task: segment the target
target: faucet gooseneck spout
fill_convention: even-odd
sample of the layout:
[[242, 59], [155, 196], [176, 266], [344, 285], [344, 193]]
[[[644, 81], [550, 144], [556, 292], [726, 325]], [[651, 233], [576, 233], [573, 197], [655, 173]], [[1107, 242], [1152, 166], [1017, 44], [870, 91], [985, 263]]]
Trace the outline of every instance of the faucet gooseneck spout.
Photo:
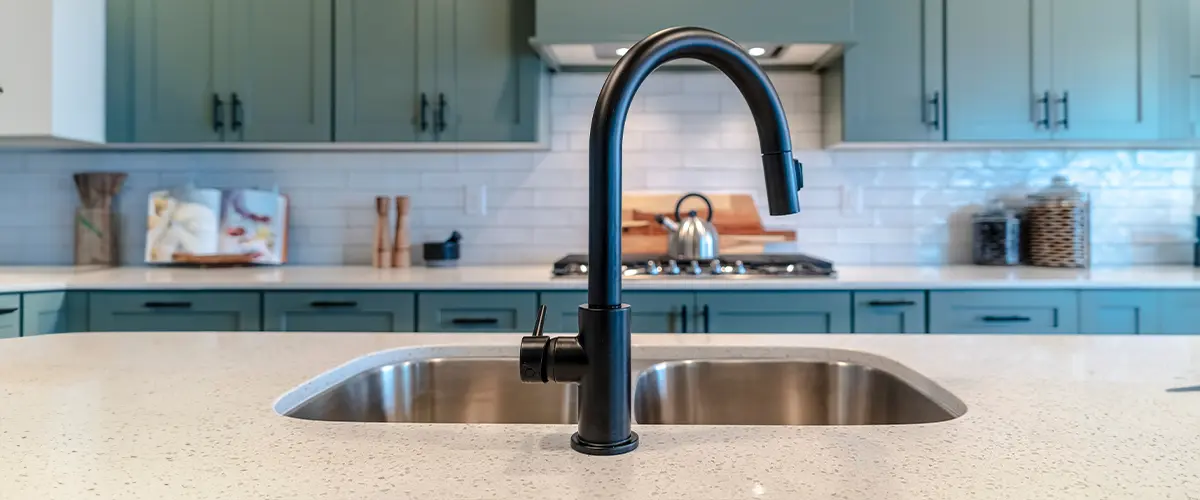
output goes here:
[[631, 430], [630, 335], [630, 306], [621, 303], [621, 170], [622, 138], [629, 107], [640, 85], [655, 69], [672, 60], [690, 58], [707, 62], [730, 78], [747, 101], [757, 128], [767, 189], [769, 211], [773, 216], [799, 213], [797, 190], [803, 187], [800, 163], [793, 159], [789, 129], [783, 107], [769, 79], [757, 62], [732, 40], [705, 28], [681, 27], [659, 31], [633, 46], [616, 64], [601, 90], [591, 122], [589, 173], [590, 190], [588, 303], [579, 307], [579, 334], [574, 337], [544, 337], [540, 318], [533, 335], [523, 338], [520, 355], [521, 378], [528, 382], [579, 383], [579, 429], [571, 438], [573, 450], [592, 455], [617, 455], [636, 449], [639, 437]]

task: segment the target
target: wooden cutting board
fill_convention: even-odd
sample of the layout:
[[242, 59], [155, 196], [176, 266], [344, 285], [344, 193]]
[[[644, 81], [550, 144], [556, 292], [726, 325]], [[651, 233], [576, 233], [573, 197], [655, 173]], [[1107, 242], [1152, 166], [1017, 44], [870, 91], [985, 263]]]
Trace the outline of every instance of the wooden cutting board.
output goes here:
[[[713, 223], [719, 235], [720, 252], [725, 254], [744, 253], [762, 253], [765, 245], [772, 243], [795, 241], [796, 231], [775, 231], [765, 230], [751, 194], [705, 194], [713, 204]], [[685, 193], [648, 193], [630, 192], [624, 194], [622, 200], [622, 249], [624, 254], [645, 253], [666, 253], [668, 237], [667, 231], [654, 220], [656, 215], [663, 214], [673, 218], [675, 204]], [[684, 202], [679, 214], [686, 217], [689, 210], [696, 210], [700, 217], [705, 217], [707, 209], [701, 199], [691, 198]]]

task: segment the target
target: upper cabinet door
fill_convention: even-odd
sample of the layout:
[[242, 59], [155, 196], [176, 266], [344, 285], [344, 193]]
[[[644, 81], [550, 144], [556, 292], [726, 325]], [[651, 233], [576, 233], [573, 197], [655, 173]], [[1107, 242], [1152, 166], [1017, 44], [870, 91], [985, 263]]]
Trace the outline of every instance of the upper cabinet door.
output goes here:
[[844, 66], [844, 141], [942, 141], [945, 137], [944, 45], [943, 20], [944, 0], [857, 0], [854, 12], [858, 43], [846, 50]]
[[435, 5], [432, 0], [339, 0], [335, 3], [336, 33], [336, 122], [335, 139], [339, 142], [401, 142], [433, 140], [435, 87], [433, 74]]
[[439, 141], [465, 142], [536, 141], [537, 132], [537, 104], [541, 74], [541, 63], [529, 44], [535, 25], [534, 4], [533, 0], [437, 0], [437, 95], [432, 97], [433, 122]]
[[233, 79], [230, 88], [230, 139], [248, 142], [329, 142], [332, 138], [332, 0], [265, 0], [243, 1], [231, 1]]
[[1051, 92], [1048, 69], [1049, 53], [1038, 41], [1046, 37], [1049, 8], [1048, 0], [1009, 1], [983, 0], [946, 0], [946, 92], [949, 98], [948, 139], [954, 141], [1019, 140], [1044, 140], [1052, 137], [1045, 121], [1051, 102], [1039, 102]]
[[1130, 0], [1053, 0], [1053, 79], [1056, 97], [1055, 108], [1055, 138], [1070, 140], [1134, 140], [1179, 138], [1187, 134], [1186, 110], [1188, 75], [1187, 6], [1183, 0], [1134, 1]]
[[229, 128], [220, 124], [226, 119], [213, 112], [228, 110], [229, 37], [227, 20], [229, 15], [227, 0], [134, 0], [132, 77], [133, 89], [132, 111], [134, 119], [132, 139], [138, 142], [218, 142], [224, 140]]
[[1155, 134], [1150, 117], [1145, 115], [1154, 108], [1146, 106], [1147, 88], [1143, 67], [1146, 61], [1142, 52], [1143, 20], [1140, 1], [1122, 0], [1053, 0], [1052, 28], [1052, 49], [1054, 93], [1055, 136], [1064, 139], [1151, 139]]

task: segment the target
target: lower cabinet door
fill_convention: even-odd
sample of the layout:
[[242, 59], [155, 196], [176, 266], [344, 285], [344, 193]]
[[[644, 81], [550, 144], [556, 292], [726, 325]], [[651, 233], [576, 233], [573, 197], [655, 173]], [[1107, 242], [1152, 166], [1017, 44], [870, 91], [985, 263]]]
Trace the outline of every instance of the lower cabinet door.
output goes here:
[[261, 295], [256, 292], [91, 292], [88, 299], [88, 330], [101, 332], [109, 331], [261, 331]]
[[543, 331], [547, 334], [568, 334], [573, 335], [578, 333], [578, 315], [579, 307], [587, 302], [586, 292], [580, 291], [556, 291], [540, 293], [540, 304], [548, 307]]
[[21, 336], [21, 299], [19, 295], [15, 294], [9, 295], [0, 295], [0, 338], [15, 338]]
[[926, 308], [925, 293], [920, 291], [871, 291], [869, 292], [854, 292], [853, 298], [854, 333], [891, 334], [926, 333]]
[[407, 292], [267, 292], [263, 297], [264, 331], [318, 332], [415, 332], [415, 293]]
[[[631, 306], [631, 329], [633, 334], [700, 332], [694, 294], [689, 292], [628, 291], [622, 293], [622, 301]], [[587, 293], [582, 291], [541, 292], [541, 303], [547, 307], [546, 333], [571, 334], [578, 333], [578, 315], [579, 307], [587, 302]]]
[[622, 301], [631, 306], [631, 329], [633, 334], [686, 333], [704, 332], [697, 322], [698, 315], [695, 301], [696, 293], [686, 292], [631, 291], [622, 293]]
[[851, 292], [758, 292], [701, 292], [697, 294], [698, 324], [694, 331], [710, 333], [849, 333], [851, 329]]
[[[1080, 292], [1079, 332], [1083, 334], [1154, 334], [1162, 330], [1159, 304], [1159, 292], [1149, 291], [1086, 290]], [[1193, 321], [1200, 318], [1192, 318]]]
[[1018, 291], [934, 291], [929, 293], [929, 333], [970, 334], [1078, 334], [1078, 292], [1071, 290], [1039, 291], [1022, 290]]
[[537, 309], [537, 292], [421, 292], [417, 298], [418, 332], [510, 332], [515, 333], [532, 331]]
[[36, 292], [22, 295], [22, 312], [23, 336], [28, 336], [87, 331], [87, 292]]
[[1200, 291], [1194, 290], [1164, 290], [1159, 292], [1160, 309], [1161, 313], [1161, 331], [1152, 333], [1172, 334], [1177, 335], [1200, 334]]

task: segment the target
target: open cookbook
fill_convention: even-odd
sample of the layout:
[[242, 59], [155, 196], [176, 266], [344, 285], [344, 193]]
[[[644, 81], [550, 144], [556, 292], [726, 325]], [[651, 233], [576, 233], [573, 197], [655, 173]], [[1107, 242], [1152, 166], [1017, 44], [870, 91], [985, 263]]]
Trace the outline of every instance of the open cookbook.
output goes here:
[[284, 264], [287, 259], [287, 225], [288, 199], [274, 191], [247, 189], [221, 190], [189, 187], [150, 193], [148, 208], [148, 231], [145, 252], [145, 262], [152, 263], [197, 264]]

